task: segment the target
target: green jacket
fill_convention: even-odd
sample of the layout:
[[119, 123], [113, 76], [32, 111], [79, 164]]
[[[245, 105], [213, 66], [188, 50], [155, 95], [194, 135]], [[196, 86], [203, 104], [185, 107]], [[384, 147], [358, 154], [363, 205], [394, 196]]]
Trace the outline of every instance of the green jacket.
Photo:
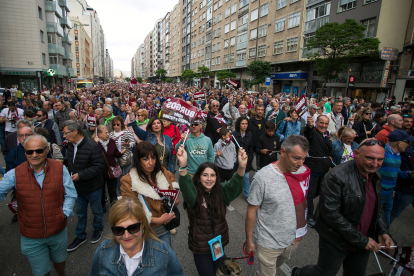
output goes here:
[[[244, 176], [240, 176], [236, 171], [231, 179], [227, 181], [220, 184], [224, 199], [226, 203], [229, 203], [238, 197], [242, 193], [243, 189], [243, 182]], [[181, 191], [185, 202], [186, 202], [189, 209], [193, 208], [196, 202], [197, 191], [191, 178], [188, 173], [187, 175], [183, 176], [180, 175], [179, 180], [180, 191]]]

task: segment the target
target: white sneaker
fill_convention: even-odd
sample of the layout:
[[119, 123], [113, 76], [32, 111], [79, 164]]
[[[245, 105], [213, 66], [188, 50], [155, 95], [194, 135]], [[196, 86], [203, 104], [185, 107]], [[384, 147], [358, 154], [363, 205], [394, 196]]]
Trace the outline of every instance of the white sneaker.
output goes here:
[[173, 235], [174, 235], [178, 232], [177, 231], [174, 227], [174, 229], [170, 230], [170, 234]]
[[236, 209], [231, 205], [230, 204], [227, 206], [227, 210], [229, 211], [233, 211]]

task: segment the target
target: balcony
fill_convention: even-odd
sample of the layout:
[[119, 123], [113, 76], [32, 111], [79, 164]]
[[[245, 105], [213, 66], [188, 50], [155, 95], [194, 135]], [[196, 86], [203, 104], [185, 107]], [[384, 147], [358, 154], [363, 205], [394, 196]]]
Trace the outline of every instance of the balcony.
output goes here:
[[238, 42], [237, 45], [237, 50], [245, 49], [247, 45], [247, 41], [243, 42]]
[[67, 75], [71, 77], [76, 77], [76, 76], [75, 72], [73, 68], [67, 68]]
[[58, 64], [50, 64], [50, 68], [55, 70], [55, 74], [61, 76], [66, 76], [67, 74], [67, 68], [65, 66]]
[[68, 29], [72, 28], [72, 24], [69, 18], [70, 17], [62, 17], [60, 20], [60, 24], [63, 25], [65, 25]]
[[63, 56], [65, 55], [65, 51], [63, 47], [59, 45], [55, 44], [48, 44], [48, 50], [49, 54], [57, 54]]
[[47, 32], [50, 33], [56, 33], [60, 36], [62, 37], [64, 36], [63, 29], [60, 25], [61, 24], [47, 22], [46, 24], [47, 26]]
[[69, 52], [70, 53], [66, 52], [65, 56], [62, 58], [65, 59], [73, 61], [73, 54]]
[[243, 24], [245, 25], [238, 26], [238, 28], [237, 33], [241, 33], [247, 31], [248, 29], [248, 24]]
[[54, 12], [58, 18], [62, 18], [62, 8], [59, 6], [57, 1], [45, 1], [45, 10], [50, 12]]
[[73, 44], [73, 41], [70, 35], [67, 36], [67, 42], [66, 40], [66, 36], [63, 36], [62, 41], [63, 42], [65, 42], [71, 45]]
[[70, 12], [70, 8], [69, 1], [67, 0], [59, 0], [59, 6], [63, 7], [62, 8], [66, 9], [67, 12]]
[[306, 22], [305, 23], [304, 34], [314, 32], [319, 28], [327, 23], [329, 23], [329, 15], [325, 15], [325, 16]]
[[246, 5], [246, 6], [239, 10], [238, 18], [239, 17], [241, 17], [249, 12], [249, 5]]
[[246, 60], [238, 60], [240, 61], [236, 61], [236, 66], [245, 66], [246, 64]]
[[323, 2], [326, 0], [307, 0], [307, 4], [306, 5], [308, 6], [319, 3], [319, 2]]
[[320, 52], [320, 48], [315, 48], [310, 50], [309, 51], [306, 47], [302, 49], [302, 58], [307, 58], [308, 53], [309, 54], [313, 54], [319, 52]]

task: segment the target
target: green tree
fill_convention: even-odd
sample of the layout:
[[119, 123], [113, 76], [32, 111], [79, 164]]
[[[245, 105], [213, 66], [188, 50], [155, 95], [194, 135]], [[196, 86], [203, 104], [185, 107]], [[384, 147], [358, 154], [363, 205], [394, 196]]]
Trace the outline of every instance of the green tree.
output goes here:
[[144, 80], [140, 77], [137, 77], [136, 79], [138, 83], [142, 83], [143, 81]]
[[249, 82], [251, 86], [265, 83], [265, 78], [270, 76], [271, 70], [272, 72], [271, 63], [267, 61], [254, 60], [256, 61], [251, 62], [247, 67], [249, 73], [253, 78], [253, 79], [249, 81]]
[[130, 82], [131, 80], [131, 78], [127, 77], [125, 77], [125, 81]]
[[221, 70], [217, 72], [217, 79], [221, 82], [219, 83], [223, 84], [225, 83], [225, 79], [230, 78], [236, 78], [236, 74], [230, 71], [226, 70]]
[[165, 82], [166, 78], [167, 78], [166, 76], [167, 72], [166, 70], [161, 68], [162, 69], [158, 69], [155, 73], [155, 76], [161, 80], [161, 82]]
[[211, 72], [209, 68], [204, 66], [200, 66], [202, 67], [198, 67], [198, 73], [201, 79], [202, 78], [214, 78], [214, 72]]
[[164, 81], [167, 83], [172, 83], [173, 82], [172, 78], [168, 78]]
[[246, 88], [249, 89], [254, 85], [251, 84], [251, 80], [247, 79], [242, 79], [242, 81]]
[[338, 78], [338, 74], [344, 70], [347, 70], [348, 61], [353, 57], [366, 55], [371, 56], [377, 56], [380, 41], [376, 38], [366, 38], [363, 32], [366, 28], [353, 19], [346, 19], [344, 23], [340, 24], [336, 22], [332, 23], [328, 23], [318, 29], [315, 34], [314, 38], [308, 40], [307, 45], [308, 50], [314, 50], [314, 52], [307, 55], [310, 60], [314, 61], [319, 75], [324, 79], [322, 90], [323, 92], [327, 82], [331, 81]]
[[186, 70], [183, 70], [181, 74], [181, 78], [187, 82], [191, 82], [194, 78], [198, 77], [198, 74], [193, 71], [194, 70], [188, 69], [184, 69]]

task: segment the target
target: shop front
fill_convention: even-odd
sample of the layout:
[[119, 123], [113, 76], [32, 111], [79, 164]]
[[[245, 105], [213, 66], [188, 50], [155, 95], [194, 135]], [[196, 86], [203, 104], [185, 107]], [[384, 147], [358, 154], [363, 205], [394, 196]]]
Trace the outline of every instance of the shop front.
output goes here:
[[300, 71], [296, 71], [294, 72], [285, 72], [275, 73], [271, 74], [271, 78], [273, 82], [273, 94], [275, 95], [279, 93], [286, 93], [286, 95], [295, 95], [299, 96], [305, 93], [307, 84], [308, 73]]
[[13, 69], [15, 70], [0, 70], [0, 87], [6, 87], [10, 88], [12, 84], [21, 89], [29, 89], [31, 92], [35, 87], [39, 92], [40, 83], [42, 75], [42, 71], [33, 71], [25, 69], [19, 70]]

